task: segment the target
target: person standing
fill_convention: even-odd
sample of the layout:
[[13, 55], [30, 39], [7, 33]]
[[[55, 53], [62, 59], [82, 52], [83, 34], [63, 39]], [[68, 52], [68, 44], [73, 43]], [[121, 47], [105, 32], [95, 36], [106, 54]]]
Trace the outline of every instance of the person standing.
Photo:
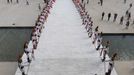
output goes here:
[[82, 25], [85, 25], [86, 23], [87, 17], [87, 13], [89, 12], [85, 12], [84, 16], [83, 17], [83, 21]]
[[108, 46], [104, 46], [106, 47], [102, 49], [100, 56], [103, 55], [102, 58], [102, 62], [104, 62], [106, 58], [106, 54], [110, 53], [109, 52], [109, 50]]
[[103, 51], [102, 63], [103, 62], [104, 62], [106, 58], [107, 50], [106, 49], [108, 48], [104, 48]]
[[106, 44], [106, 46], [109, 50], [110, 42], [111, 41], [107, 41]]
[[10, 3], [12, 3], [12, 0], [10, 0]]
[[134, 19], [132, 22], [132, 26], [134, 23]]
[[103, 0], [100, 0], [101, 7], [103, 4]]
[[126, 2], [126, 0], [124, 0], [124, 5]]
[[99, 26], [98, 25], [95, 29], [95, 32], [99, 32], [98, 31]]
[[108, 52], [110, 44], [110, 43], [111, 42], [107, 41], [105, 47], [101, 50], [100, 55], [101, 56], [103, 52], [104, 49], [107, 49]]
[[113, 69], [114, 65], [114, 61], [117, 56], [117, 53], [114, 53], [111, 59], [110, 61], [109, 59], [108, 71], [104, 74], [107, 75], [111, 75], [111, 73]]
[[89, 20], [90, 24], [87, 31], [88, 33], [88, 35], [91, 39], [92, 35], [92, 31], [93, 21], [92, 22], [90, 17]]
[[29, 2], [26, 0], [26, 5], [29, 5]]
[[33, 49], [32, 52], [31, 56], [33, 60], [35, 60], [34, 51]]
[[98, 33], [97, 45], [97, 46], [96, 50], [100, 50], [100, 46], [102, 45], [102, 31], [99, 35]]
[[44, 4], [45, 3], [48, 1], [44, 0]]
[[105, 14], [106, 13], [102, 12], [102, 16], [101, 20], [103, 20]]
[[112, 13], [108, 13], [108, 22], [110, 20], [111, 14]]
[[129, 10], [127, 10], [125, 14], [125, 16], [128, 16]]
[[40, 12], [41, 11], [41, 7], [39, 2], [38, 8]]
[[82, 4], [84, 1], [85, 0], [82, 0]]
[[128, 20], [126, 23], [126, 29], [128, 29], [130, 22]]
[[21, 56], [19, 56], [18, 61], [18, 66], [19, 68], [22, 73], [22, 75], [26, 75], [24, 69], [24, 67], [23, 62]]
[[89, 2], [89, 0], [87, 0], [87, 5]]
[[7, 0], [7, 3], [12, 3], [12, 0]]
[[123, 15], [120, 19], [120, 23], [122, 26], [124, 18]]
[[29, 53], [28, 48], [28, 43], [27, 40], [24, 44], [24, 53], [27, 55]]
[[82, 9], [85, 10], [86, 4], [84, 2], [83, 5]]
[[28, 47], [28, 42], [25, 42], [24, 47], [24, 52], [27, 56], [27, 62], [30, 63], [31, 63], [30, 55], [30, 51]]
[[129, 11], [127, 20], [130, 20], [131, 17], [131, 13]]
[[93, 45], [96, 41], [98, 36], [98, 30], [99, 26], [98, 25], [95, 29], [93, 40], [92, 44], [93, 42]]
[[130, 3], [129, 8], [130, 10], [132, 7], [132, 3]]
[[92, 23], [89, 27], [87, 33], [88, 31], [88, 35], [90, 39], [91, 38], [93, 33], [92, 30], [92, 25], [93, 27]]
[[19, 0], [16, 0], [17, 5], [19, 2]]
[[114, 14], [114, 18], [113, 22], [115, 22], [118, 15], [117, 13]]
[[90, 26], [91, 22], [89, 19], [90, 19], [89, 15], [87, 15], [86, 20], [86, 25], [85, 23], [86, 27], [85, 25], [86, 31], [89, 26]]
[[11, 1], [7, 0], [8, 5], [10, 2]]
[[101, 45], [101, 40], [99, 38], [97, 41], [97, 46], [96, 50], [99, 50]]

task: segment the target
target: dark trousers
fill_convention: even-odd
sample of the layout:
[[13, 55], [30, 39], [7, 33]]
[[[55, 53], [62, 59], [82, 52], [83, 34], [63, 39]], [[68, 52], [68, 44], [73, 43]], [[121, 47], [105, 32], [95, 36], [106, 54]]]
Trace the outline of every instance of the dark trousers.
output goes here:
[[111, 70], [107, 70], [109, 71], [104, 74], [106, 75], [111, 75]]
[[98, 45], [96, 49], [97, 50], [101, 49], [100, 48], [100, 45]]

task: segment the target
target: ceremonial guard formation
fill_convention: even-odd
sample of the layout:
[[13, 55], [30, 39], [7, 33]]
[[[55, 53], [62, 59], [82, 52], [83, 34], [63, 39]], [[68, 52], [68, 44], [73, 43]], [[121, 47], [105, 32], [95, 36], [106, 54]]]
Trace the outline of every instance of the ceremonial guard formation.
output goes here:
[[[42, 11], [40, 15], [39, 15], [34, 27], [31, 34], [31, 40], [30, 41], [26, 41], [24, 45], [24, 53], [26, 54], [26, 60], [28, 61], [24, 61], [25, 59], [23, 59], [22, 55], [19, 55], [18, 60], [18, 66], [20, 70], [22, 73], [22, 75], [28, 75], [28, 71], [27, 72], [25, 68], [26, 67], [29, 67], [30, 65], [31, 62], [32, 64], [32, 60], [35, 60], [34, 53], [36, 52], [34, 51], [38, 49], [37, 48], [39, 41], [40, 35], [41, 37], [42, 29], [45, 27], [44, 24], [47, 20], [47, 18], [50, 13], [50, 8], [51, 10], [53, 3], [56, 1], [54, 0], [46, 0], [48, 1], [46, 5], [45, 3], [45, 6]], [[41, 6], [40, 9], [41, 11]], [[30, 68], [26, 69], [28, 70], [28, 69]]]
[[[84, 2], [84, 0], [73, 0], [74, 3], [80, 15], [82, 22], [82, 27], [83, 25], [88, 34], [88, 36], [92, 41], [92, 45], [95, 45], [95, 50], [100, 53], [100, 55], [102, 63], [108, 62], [108, 66], [107, 70], [106, 70], [104, 75], [111, 75], [111, 73], [114, 67], [114, 61], [117, 56], [117, 53], [113, 54], [113, 56], [111, 58], [107, 57], [108, 53], [109, 53], [110, 45], [110, 41], [107, 41], [104, 46], [102, 43], [103, 43], [103, 32], [99, 31], [100, 26], [94, 26], [94, 22], [92, 21], [92, 17], [90, 15], [86, 10], [86, 6]], [[40, 38], [42, 31], [43, 27], [44, 28], [46, 27], [44, 26], [46, 21], [47, 21], [48, 16], [50, 13], [50, 8], [51, 10], [53, 3], [56, 1], [54, 0], [44, 0], [44, 3], [46, 3], [46, 5], [43, 9], [43, 11], [41, 8], [40, 3], [38, 7], [40, 11], [42, 10], [41, 14], [39, 15], [34, 27], [32, 30], [31, 36], [31, 40], [30, 41], [26, 41], [24, 45], [24, 52], [26, 56], [26, 61], [23, 60], [23, 56], [21, 55], [19, 55], [18, 60], [18, 66], [22, 74], [23, 75], [28, 75], [28, 70], [30, 68], [28, 68], [26, 72], [25, 66], [26, 67], [29, 67], [30, 65], [31, 64], [33, 60], [35, 60], [36, 57], [34, 55], [37, 49]], [[126, 12], [127, 20], [126, 25], [126, 29], [128, 29], [130, 23], [129, 21], [131, 17], [131, 13], [128, 11]], [[109, 12], [107, 15], [107, 22], [108, 21], [112, 20], [111, 19], [112, 13]], [[111, 21], [116, 22], [118, 15], [117, 13], [114, 13], [114, 19]], [[105, 16], [106, 16], [106, 14], [107, 13], [103, 12], [102, 13], [101, 21], [103, 21]], [[120, 20], [120, 24], [122, 25], [124, 20], [124, 17], [126, 16], [122, 16]], [[103, 6], [103, 0], [100, 0], [100, 5]], [[132, 6], [132, 4], [131, 3], [129, 9], [130, 10]], [[89, 0], [87, 0], [87, 5], [89, 2]], [[124, 0], [124, 3], [126, 3], [126, 0]], [[95, 73], [95, 75], [99, 75], [97, 74]], [[109, 60], [106, 59], [109, 58]]]
[[[85, 8], [85, 4], [82, 4], [83, 2], [84, 1], [80, 2], [82, 0], [73, 0], [74, 3], [81, 17], [82, 21], [82, 25], [86, 27], [85, 28], [89, 36], [89, 38], [93, 39], [92, 40], [92, 43], [96, 46], [96, 50], [100, 52], [100, 56], [103, 63], [104, 61], [104, 63], [108, 61], [108, 62], [109, 62], [109, 67], [106, 69], [109, 70], [105, 72], [105, 75], [111, 75], [111, 72], [114, 66], [114, 62], [115, 58], [117, 55], [117, 53], [115, 53], [111, 59], [109, 61], [105, 59], [107, 58], [106, 56], [108, 55], [109, 51], [110, 42], [108, 40], [105, 45], [106, 46], [102, 46], [102, 37], [103, 33], [101, 31], [99, 34], [99, 26], [95, 27], [94, 31], [93, 28], [93, 24], [92, 17], [90, 17], [90, 16], [86, 10]], [[116, 13], [115, 12], [113, 22], [115, 22], [117, 18], [118, 14]], [[111, 13], [108, 13], [108, 17], [107, 20], [110, 21], [111, 17]], [[101, 20], [103, 20], [105, 15], [105, 12], [102, 12], [102, 15]], [[103, 0], [100, 0], [101, 7], [103, 4]], [[120, 23], [122, 24], [123, 22], [123, 18], [122, 18]], [[128, 24], [126, 24], [127, 26], [128, 29]], [[95, 75], [97, 75], [96, 73]]]

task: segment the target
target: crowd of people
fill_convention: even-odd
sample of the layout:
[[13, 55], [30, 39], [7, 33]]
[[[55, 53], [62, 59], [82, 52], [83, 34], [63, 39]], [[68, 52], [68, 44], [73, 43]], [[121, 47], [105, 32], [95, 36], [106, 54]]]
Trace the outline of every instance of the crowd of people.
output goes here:
[[49, 2], [47, 2], [47, 3], [43, 9], [40, 15], [39, 15], [34, 27], [31, 34], [31, 40], [30, 41], [26, 41], [24, 45], [24, 52], [26, 55], [27, 59], [26, 60], [28, 61], [24, 61], [23, 57], [22, 59], [23, 54], [21, 55], [19, 55], [18, 60], [18, 66], [20, 70], [22, 73], [22, 75], [27, 75], [25, 68], [26, 66], [30, 66], [30, 63], [33, 62], [31, 61], [35, 59], [34, 55], [36, 48], [37, 50], [37, 44], [38, 46], [40, 35], [41, 37], [42, 29], [44, 28], [44, 24], [47, 20], [47, 18], [50, 13], [50, 8], [51, 10], [53, 3], [56, 1], [54, 0], [49, 0]]
[[[81, 17], [82, 21], [82, 25], [86, 27], [85, 28], [88, 34], [89, 38], [93, 39], [92, 40], [92, 44], [95, 44], [96, 46], [96, 51], [99, 51], [102, 58], [101, 57], [102, 62], [104, 62], [108, 61], [109, 65], [109, 66], [106, 72], [105, 71], [105, 75], [111, 75], [111, 72], [114, 66], [114, 61], [117, 56], [117, 53], [113, 54], [113, 56], [109, 59], [111, 60], [106, 60], [106, 55], [107, 55], [109, 51], [108, 52], [110, 44], [110, 43], [108, 40], [105, 45], [106, 46], [102, 46], [102, 38], [103, 40], [102, 36], [103, 32], [99, 33], [99, 26], [97, 26], [94, 30], [93, 27], [93, 23], [92, 18], [88, 13], [85, 8], [85, 3], [84, 5], [80, 2], [79, 2], [80, 0], [73, 0], [74, 3]], [[36, 49], [37, 49], [37, 48], [39, 41], [40, 35], [41, 37], [42, 29], [44, 28], [44, 24], [47, 20], [47, 18], [50, 13], [50, 8], [51, 10], [53, 3], [56, 1], [54, 0], [48, 0], [50, 1], [46, 0], [49, 2], [45, 2], [46, 4], [46, 5], [43, 9], [40, 15], [39, 15], [34, 27], [31, 34], [31, 41], [26, 41], [24, 45], [24, 52], [26, 55], [27, 59], [26, 60], [28, 61], [24, 62], [24, 60], [23, 62], [22, 55], [19, 55], [18, 60], [18, 66], [20, 70], [22, 73], [22, 75], [26, 75], [27, 74], [25, 70], [25, 67], [29, 65], [30, 65], [30, 64], [35, 58], [34, 54]], [[118, 15], [116, 13], [113, 21], [116, 21], [116, 19]], [[102, 16], [102, 20], [103, 20], [105, 13], [103, 12]], [[107, 19], [110, 20], [110, 17]], [[86, 1], [89, 2], [89, 0]], [[82, 0], [83, 1], [85, 0]]]
[[[107, 13], [107, 19], [109, 22], [113, 14], [113, 22], [115, 22], [118, 16], [120, 19], [119, 22], [120, 20], [119, 24], [122, 25], [123, 25], [124, 22], [125, 26], [125, 30], [126, 28], [127, 30], [130, 25], [131, 23], [131, 25], [134, 24], [134, 20], [132, 19], [131, 14], [132, 3], [130, 3], [129, 6], [129, 8], [127, 9], [125, 14], [120, 17], [119, 16], [117, 13]], [[104, 18], [105, 15], [106, 17], [106, 13], [104, 12], [102, 12], [102, 15], [101, 20], [105, 19]], [[124, 0], [124, 4], [125, 3], [127, 2]]]
[[[113, 20], [111, 21], [116, 22], [118, 17], [119, 19], [119, 24], [121, 25], [125, 25], [125, 29], [128, 29], [130, 25], [134, 25], [134, 19], [130, 16], [132, 15], [131, 12], [133, 4], [134, 3], [130, 3], [128, 7], [128, 9], [126, 9], [126, 13], [124, 15], [120, 16], [119, 15], [121, 14], [114, 12], [116, 13], [110, 13], [112, 12], [106, 13], [107, 12], [102, 12], [101, 19], [102, 20], [104, 20], [105, 16], [107, 19], [107, 21]], [[84, 3], [84, 0], [80, 0], [83, 5], [84, 8], [86, 4], [89, 4], [89, 0], [86, 0]], [[103, 6], [103, 2], [105, 1], [101, 0], [98, 0], [98, 4], [100, 4], [100, 6]], [[123, 3], [126, 4], [127, 1], [125, 0], [124, 1]], [[110, 18], [114, 17], [113, 18], [113, 19]]]
[[[9, 4], [13, 4], [11, 3], [16, 2], [18, 4], [20, 0], [7, 0], [8, 5]], [[49, 0], [43, 0], [44, 2], [44, 3], [48, 4]], [[29, 1], [27, 0], [26, 1], [26, 5], [29, 5]]]
[[[9, 4], [12, 4], [14, 2], [18, 4], [20, 0], [7, 0], [8, 5]], [[29, 5], [29, 1], [27, 0], [26, 1], [26, 5]]]
[[[110, 59], [110, 60], [106, 60], [106, 55], [108, 55], [110, 43], [108, 40], [105, 45], [106, 46], [102, 46], [102, 33], [103, 35], [102, 31], [100, 34], [99, 32], [99, 26], [97, 26], [94, 30], [93, 28], [93, 24], [92, 17], [90, 17], [90, 16], [86, 10], [85, 8], [85, 4], [83, 4], [83, 1], [85, 0], [81, 0], [81, 3], [80, 0], [73, 0], [74, 3], [81, 17], [82, 21], [82, 25], [86, 27], [85, 28], [88, 34], [89, 38], [93, 39], [92, 40], [92, 43], [96, 45], [96, 50], [100, 52], [100, 56], [103, 58], [101, 58], [102, 62], [107, 62], [108, 61], [109, 65], [107, 66], [109, 66], [106, 72], [105, 71], [105, 75], [111, 75], [111, 72], [114, 66], [114, 61], [117, 56], [117, 53], [113, 54], [113, 55]], [[114, 20], [112, 21], [115, 21], [117, 16], [117, 13], [116, 16]], [[110, 19], [109, 17], [108, 21]], [[104, 0], [100, 0], [102, 1]], [[102, 18], [103, 20], [103, 17]]]

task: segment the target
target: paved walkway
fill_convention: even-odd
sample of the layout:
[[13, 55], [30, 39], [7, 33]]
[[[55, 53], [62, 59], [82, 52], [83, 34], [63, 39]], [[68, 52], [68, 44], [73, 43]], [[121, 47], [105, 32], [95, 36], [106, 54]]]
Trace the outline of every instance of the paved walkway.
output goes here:
[[[91, 40], [92, 39], [89, 39], [85, 29], [84, 28], [81, 24], [82, 22], [78, 13], [72, 1], [73, 0], [57, 0], [52, 9], [50, 12], [52, 13], [49, 15], [47, 23], [45, 23], [45, 28], [40, 38], [40, 42], [39, 42], [37, 51], [35, 51], [35, 61], [32, 62], [30, 66], [28, 75], [92, 75], [96, 74], [100, 75], [104, 75], [105, 68], [104, 63], [101, 62], [99, 54], [95, 49], [94, 45], [92, 45]], [[21, 75], [19, 68], [16, 73], [16, 75]], [[115, 69], [112, 75], [116, 75]]]
[[[7, 0], [0, 0], [0, 12], [1, 10], [0, 14], [0, 18], [1, 16], [0, 21], [0, 27], [33, 27], [35, 24], [36, 19], [37, 21], [38, 15], [39, 15], [41, 11], [38, 9], [39, 3], [42, 9], [45, 5], [43, 0], [18, 0], [19, 2], [17, 5], [16, 0], [11, 0], [14, 2], [10, 4], [7, 4]], [[30, 2], [29, 3], [29, 5], [26, 5], [26, 1]]]

